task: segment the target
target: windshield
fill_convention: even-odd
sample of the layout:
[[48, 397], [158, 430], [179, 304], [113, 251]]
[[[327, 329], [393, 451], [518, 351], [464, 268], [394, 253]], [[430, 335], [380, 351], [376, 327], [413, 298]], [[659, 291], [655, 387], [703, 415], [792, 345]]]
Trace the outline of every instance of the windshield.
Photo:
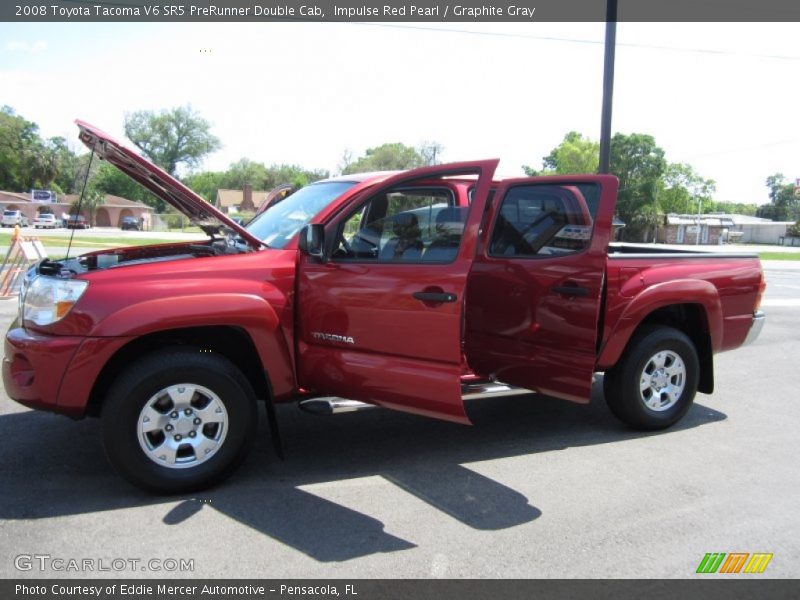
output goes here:
[[357, 183], [350, 181], [336, 181], [309, 185], [301, 189], [256, 217], [246, 228], [251, 234], [260, 239], [272, 248], [282, 249], [289, 240], [317, 214], [334, 199]]

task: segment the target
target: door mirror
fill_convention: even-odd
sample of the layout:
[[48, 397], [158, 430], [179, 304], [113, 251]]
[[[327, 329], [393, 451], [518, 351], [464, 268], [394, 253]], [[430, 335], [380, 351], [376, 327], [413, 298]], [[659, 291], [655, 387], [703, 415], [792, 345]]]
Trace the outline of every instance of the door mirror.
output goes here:
[[300, 251], [307, 255], [318, 259], [323, 262], [325, 261], [324, 242], [324, 226], [320, 224], [309, 224], [300, 231], [299, 244]]

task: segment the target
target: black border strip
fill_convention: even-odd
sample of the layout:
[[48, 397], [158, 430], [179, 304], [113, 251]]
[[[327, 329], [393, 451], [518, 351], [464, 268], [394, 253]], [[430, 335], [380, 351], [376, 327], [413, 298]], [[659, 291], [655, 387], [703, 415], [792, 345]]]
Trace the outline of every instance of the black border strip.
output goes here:
[[[41, 600], [70, 600], [90, 598], [113, 600], [193, 600], [197, 599], [232, 600], [242, 598], [276, 599], [281, 598], [304, 598], [356, 600], [484, 600], [489, 598], [493, 600], [545, 598], [549, 600], [584, 598], [595, 600], [648, 600], [701, 599], [705, 600], [794, 599], [800, 595], [799, 580], [762, 579], [757, 575], [740, 576], [723, 579], [716, 575], [700, 575], [695, 579], [657, 580], [421, 580], [356, 579], [346, 580], [192, 580], [78, 579], [0, 580], [0, 597], [5, 599], [34, 598]], [[239, 588], [237, 593], [202, 594], [203, 586]], [[159, 590], [159, 586], [184, 587], [183, 594]], [[123, 595], [121, 591], [122, 585], [137, 591]], [[28, 592], [23, 594], [17, 586], [27, 586]], [[91, 593], [91, 588], [101, 588], [99, 595]], [[68, 592], [86, 587], [86, 592]], [[293, 594], [284, 590], [293, 587]], [[37, 587], [39, 592], [30, 592]], [[334, 588], [338, 594], [330, 593]]]
[[[70, 0], [4, 0], [0, 5], [0, 21], [21, 22], [260, 22], [298, 21], [321, 22], [440, 22], [603, 22], [606, 18], [606, 0], [490, 0], [484, 2], [473, 0], [440, 1], [436, 3], [393, 0], [378, 2], [343, 0], [312, 0], [305, 2], [265, 0]], [[619, 0], [617, 21], [625, 22], [800, 22], [800, 2], [792, 0]]]

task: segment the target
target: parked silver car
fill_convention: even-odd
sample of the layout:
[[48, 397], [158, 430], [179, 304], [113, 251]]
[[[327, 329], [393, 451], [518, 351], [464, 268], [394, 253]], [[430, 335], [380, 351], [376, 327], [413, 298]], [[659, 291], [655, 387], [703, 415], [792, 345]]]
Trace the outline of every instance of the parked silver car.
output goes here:
[[34, 228], [56, 228], [59, 224], [59, 223], [54, 214], [48, 213], [43, 213], [38, 216], [34, 221]]
[[5, 210], [3, 213], [2, 219], [0, 223], [4, 227], [13, 227], [17, 225], [24, 227], [28, 226], [28, 218], [19, 210]]

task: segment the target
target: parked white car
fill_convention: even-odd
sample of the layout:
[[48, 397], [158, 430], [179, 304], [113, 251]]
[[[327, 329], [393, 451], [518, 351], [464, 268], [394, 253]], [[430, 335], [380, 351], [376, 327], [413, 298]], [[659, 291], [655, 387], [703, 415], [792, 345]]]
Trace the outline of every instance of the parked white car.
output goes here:
[[0, 223], [3, 227], [13, 227], [17, 225], [24, 227], [28, 226], [28, 218], [19, 210], [5, 210], [3, 213], [2, 219]]
[[54, 214], [46, 213], [39, 215], [34, 221], [34, 228], [56, 228], [58, 225], [58, 221]]

